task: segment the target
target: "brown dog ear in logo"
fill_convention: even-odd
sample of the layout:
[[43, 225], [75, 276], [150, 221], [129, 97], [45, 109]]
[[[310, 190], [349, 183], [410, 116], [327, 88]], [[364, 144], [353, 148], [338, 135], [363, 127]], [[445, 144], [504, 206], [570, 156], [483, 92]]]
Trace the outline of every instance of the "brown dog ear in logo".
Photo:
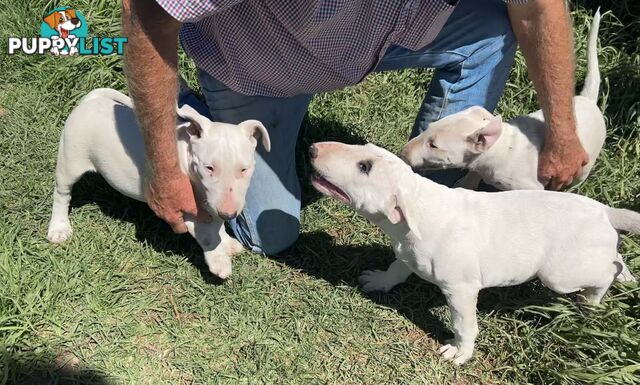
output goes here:
[[52, 29], [56, 30], [56, 28], [59, 23], [59, 13], [55, 10], [54, 12], [44, 18], [43, 21], [49, 25]]
[[73, 19], [77, 18], [76, 13], [77, 12], [73, 9], [67, 9], [65, 11], [69, 19]]

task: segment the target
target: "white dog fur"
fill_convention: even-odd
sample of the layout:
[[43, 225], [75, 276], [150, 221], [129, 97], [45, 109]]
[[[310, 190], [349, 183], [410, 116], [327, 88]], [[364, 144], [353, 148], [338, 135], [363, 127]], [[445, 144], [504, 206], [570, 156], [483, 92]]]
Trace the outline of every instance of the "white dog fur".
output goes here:
[[[476, 189], [481, 180], [501, 190], [528, 189], [545, 189], [538, 177], [538, 160], [540, 151], [543, 147], [547, 128], [542, 111], [537, 111], [525, 116], [519, 116], [506, 123], [498, 116], [494, 116], [482, 107], [477, 106], [451, 115], [429, 125], [428, 129], [407, 143], [401, 153], [401, 157], [414, 168], [435, 169], [460, 168], [469, 170], [468, 174], [456, 183], [456, 187]], [[578, 136], [589, 157], [589, 162], [583, 168], [580, 176], [566, 187], [572, 187], [586, 179], [598, 156], [605, 141], [606, 133], [605, 121], [597, 103], [600, 80], [597, 55], [597, 38], [600, 15], [598, 11], [593, 19], [588, 44], [588, 69], [584, 87], [580, 95], [573, 97]]]
[[524, 190], [490, 193], [448, 188], [415, 174], [401, 159], [387, 151], [371, 144], [360, 146], [331, 142], [315, 143], [309, 150], [316, 173], [311, 183], [322, 193], [337, 198], [380, 227], [390, 238], [396, 259], [386, 271], [364, 271], [359, 280], [364, 291], [388, 291], [414, 273], [439, 287], [445, 296], [451, 312], [455, 338], [440, 349], [443, 357], [461, 365], [471, 357], [478, 328], [476, 317], [476, 303], [479, 290], [484, 288], [517, 285], [537, 277], [547, 287], [558, 293], [580, 292], [584, 298], [593, 302], [599, 302], [615, 279], [626, 282], [634, 279], [617, 251], [619, 235], [617, 229], [640, 233], [640, 214], [628, 210], [611, 208], [589, 198], [569, 193], [534, 190]]
[[[213, 122], [201, 115], [187, 104], [176, 111], [181, 121], [176, 126], [177, 147], [181, 170], [190, 178], [197, 199], [212, 216], [212, 223], [199, 222], [190, 216], [185, 216], [185, 222], [191, 235], [196, 239], [204, 251], [205, 260], [211, 272], [223, 279], [230, 275], [232, 268], [230, 256], [243, 250], [242, 245], [225, 232], [224, 219], [231, 219], [241, 212], [245, 203], [245, 196], [255, 165], [255, 151], [259, 137], [265, 149], [270, 151], [270, 141], [266, 128], [257, 120], [248, 120], [236, 125]], [[85, 172], [99, 172], [109, 184], [121, 193], [136, 200], [145, 201], [143, 186], [143, 177], [146, 167], [143, 139], [129, 97], [113, 89], [95, 89], [83, 98], [67, 119], [60, 141], [56, 171], [56, 185], [53, 197], [53, 207], [47, 238], [54, 243], [64, 242], [72, 233], [68, 212], [72, 186]]]

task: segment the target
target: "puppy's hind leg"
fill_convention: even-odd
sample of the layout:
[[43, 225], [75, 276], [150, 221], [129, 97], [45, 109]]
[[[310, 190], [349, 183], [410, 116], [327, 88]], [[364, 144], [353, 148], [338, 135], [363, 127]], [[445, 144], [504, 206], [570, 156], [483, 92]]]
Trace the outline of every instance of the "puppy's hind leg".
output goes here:
[[53, 200], [52, 213], [48, 228], [47, 239], [53, 243], [62, 243], [72, 235], [72, 228], [69, 220], [68, 213], [72, 187], [85, 172], [94, 170], [87, 160], [74, 158], [65, 153], [64, 140], [63, 136], [60, 143], [56, 171], [56, 183], [53, 195]]
[[475, 339], [479, 331], [477, 323], [476, 310], [477, 300], [479, 289], [466, 285], [464, 286], [456, 286], [442, 290], [447, 300], [451, 314], [453, 325], [454, 339], [447, 341], [447, 344], [440, 348], [439, 351], [445, 359], [453, 361], [457, 365], [461, 365], [471, 358], [473, 354]]
[[580, 292], [578, 297], [580, 302], [585, 302], [593, 304], [599, 304], [609, 288], [612, 284], [617, 274], [618, 269], [611, 269], [615, 271], [613, 271], [609, 274], [604, 274], [609, 277], [605, 277], [601, 284], [593, 285], [586, 287]]
[[584, 288], [579, 294], [580, 300], [586, 302], [596, 304], [600, 303], [602, 299], [614, 281], [627, 282], [635, 282], [635, 279], [624, 262], [621, 255], [617, 252], [613, 266], [607, 266], [610, 268], [609, 272], [603, 272], [602, 282], [601, 284], [593, 285]]
[[376, 291], [388, 292], [396, 285], [404, 282], [411, 275], [412, 271], [404, 262], [396, 259], [389, 267], [386, 271], [377, 270], [373, 271], [365, 270], [358, 279], [363, 291], [367, 292]]
[[610, 284], [598, 287], [589, 287], [584, 289], [579, 295], [581, 301], [593, 304], [599, 304], [609, 288]]

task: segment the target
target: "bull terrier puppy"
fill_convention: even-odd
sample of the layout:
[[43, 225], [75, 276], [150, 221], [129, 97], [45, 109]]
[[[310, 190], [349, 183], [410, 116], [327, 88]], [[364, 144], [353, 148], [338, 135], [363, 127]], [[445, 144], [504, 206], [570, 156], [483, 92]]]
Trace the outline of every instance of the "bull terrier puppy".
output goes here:
[[[246, 194], [255, 166], [255, 150], [259, 138], [266, 151], [270, 151], [270, 140], [266, 128], [257, 120], [248, 120], [236, 125], [213, 122], [201, 115], [187, 104], [177, 110], [179, 121], [176, 127], [177, 147], [181, 169], [190, 179], [197, 199], [213, 218], [211, 223], [203, 223], [190, 216], [185, 216], [185, 222], [190, 233], [203, 248], [205, 260], [211, 272], [223, 279], [231, 274], [232, 266], [230, 256], [243, 250], [242, 245], [225, 232], [224, 221], [235, 218], [244, 208]], [[72, 232], [68, 214], [72, 186], [85, 172], [96, 172], [102, 175], [111, 186], [126, 196], [144, 202], [143, 176], [146, 165], [143, 139], [129, 97], [113, 89], [95, 89], [84, 97], [74, 109], [66, 121], [59, 145], [52, 213], [47, 238], [55, 244], [67, 240]]]
[[476, 304], [479, 291], [484, 288], [516, 285], [537, 278], [546, 286], [557, 293], [581, 292], [583, 299], [598, 303], [615, 279], [622, 281], [634, 280], [617, 250], [619, 237], [617, 229], [640, 233], [640, 214], [629, 210], [612, 208], [586, 197], [574, 194], [541, 190], [521, 190], [491, 193], [449, 188], [421, 177], [399, 158], [387, 151], [371, 144], [360, 146], [331, 142], [324, 142], [311, 145], [310, 154], [316, 174], [312, 180], [313, 186], [322, 193], [340, 200], [381, 228], [390, 238], [396, 259], [386, 271], [364, 271], [359, 280], [364, 291], [388, 291], [414, 273], [439, 287], [446, 298], [452, 317], [454, 338], [439, 350], [442, 356], [458, 364], [466, 362], [472, 355], [477, 334]]
[[[469, 173], [456, 183], [456, 187], [476, 189], [481, 180], [501, 190], [528, 189], [544, 189], [545, 185], [538, 177], [538, 158], [543, 147], [547, 128], [542, 111], [537, 111], [525, 116], [519, 116], [508, 122], [503, 122], [500, 116], [494, 116], [482, 107], [476, 106], [451, 115], [429, 125], [428, 129], [407, 143], [401, 153], [401, 157], [414, 168], [433, 169], [445, 169], [449, 168], [468, 169]], [[589, 157], [589, 161], [583, 168], [581, 174], [566, 187], [573, 187], [587, 178], [600, 152], [606, 137], [605, 121], [597, 103], [600, 80], [597, 55], [597, 38], [600, 16], [597, 11], [591, 27], [588, 45], [588, 69], [584, 87], [580, 95], [574, 97], [574, 106], [578, 137]]]

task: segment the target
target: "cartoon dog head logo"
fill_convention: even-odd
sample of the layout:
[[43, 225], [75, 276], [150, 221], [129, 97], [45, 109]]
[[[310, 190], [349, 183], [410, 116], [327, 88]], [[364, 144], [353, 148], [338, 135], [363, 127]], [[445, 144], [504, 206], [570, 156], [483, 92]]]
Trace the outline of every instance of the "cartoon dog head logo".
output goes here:
[[77, 15], [76, 9], [64, 9], [62, 10], [55, 10], [48, 14], [43, 20], [50, 28], [58, 32], [59, 38], [68, 38], [72, 31], [81, 27], [83, 23]]
[[[86, 20], [80, 11], [67, 7], [60, 7], [54, 9], [45, 15], [41, 24], [40, 36], [45, 38], [56, 39], [65, 39], [86, 38], [88, 34], [88, 28]], [[52, 52], [57, 55], [73, 55], [77, 53], [77, 49], [65, 47], [60, 50], [52, 48]]]

